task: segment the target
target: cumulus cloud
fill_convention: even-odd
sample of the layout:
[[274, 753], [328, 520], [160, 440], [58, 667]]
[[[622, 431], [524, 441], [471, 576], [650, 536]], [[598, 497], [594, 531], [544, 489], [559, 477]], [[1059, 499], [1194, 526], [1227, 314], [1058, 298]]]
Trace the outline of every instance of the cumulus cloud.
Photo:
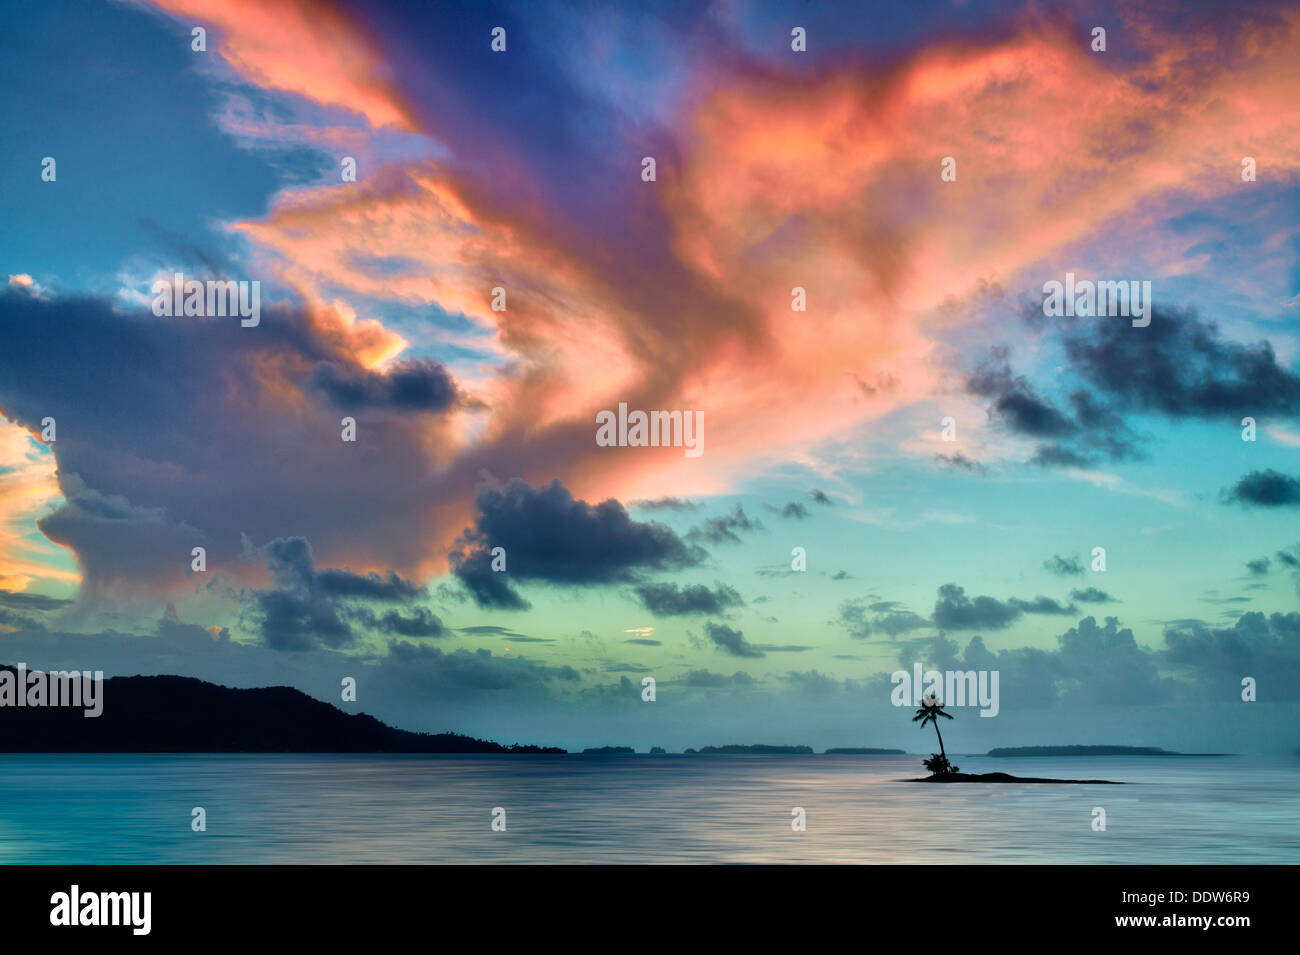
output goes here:
[[1038, 596], [1031, 600], [1012, 598], [1004, 602], [990, 596], [968, 597], [962, 587], [950, 583], [939, 587], [932, 618], [935, 626], [950, 630], [1001, 629], [1009, 626], [1024, 614], [1069, 615], [1076, 612], [1074, 607], [1043, 596]]
[[387, 407], [400, 410], [440, 413], [452, 408], [460, 399], [455, 382], [443, 366], [428, 359], [397, 362], [383, 372], [377, 372], [357, 366], [331, 361], [318, 363], [312, 375], [312, 384], [326, 393], [337, 408], [345, 410], [379, 407]]
[[933, 625], [930, 620], [899, 606], [895, 601], [882, 601], [869, 598], [854, 598], [844, 602], [839, 609], [837, 621], [853, 639], [865, 639], [874, 634], [883, 634], [891, 638]]
[[359, 574], [337, 569], [317, 570], [311, 544], [303, 537], [274, 539], [260, 550], [275, 580], [275, 588], [252, 591], [255, 624], [264, 643], [272, 649], [299, 651], [322, 647], [339, 648], [351, 645], [356, 638], [350, 618], [379, 630], [410, 636], [434, 636], [442, 634], [441, 620], [421, 607], [409, 618], [391, 611], [380, 618], [364, 607], [354, 607], [351, 601], [376, 601], [408, 603], [426, 594], [424, 589], [390, 572], [385, 577], [375, 573]]
[[1300, 479], [1274, 470], [1270, 468], [1245, 474], [1231, 489], [1225, 489], [1221, 495], [1225, 502], [1247, 506], [1271, 508], [1300, 506]]
[[[538, 489], [516, 478], [503, 489], [481, 486], [477, 495], [475, 525], [464, 532], [451, 553], [453, 571], [481, 606], [523, 610], [528, 605], [508, 581], [517, 580], [569, 585], [590, 585], [639, 582], [642, 572], [676, 570], [697, 565], [707, 555], [701, 548], [686, 543], [663, 523], [633, 521], [620, 503], [611, 499], [595, 505], [574, 498], [558, 480]], [[492, 570], [492, 548], [505, 549], [506, 573]]]
[[1224, 338], [1215, 322], [1202, 320], [1193, 309], [1153, 308], [1151, 323], [1139, 336], [1121, 322], [1088, 322], [1088, 331], [1066, 336], [1065, 347], [1072, 371], [1105, 396], [1113, 408], [1125, 412], [1157, 413], [1172, 418], [1200, 417], [1239, 421], [1243, 415], [1277, 414], [1293, 415], [1300, 411], [1300, 376], [1282, 366], [1268, 340], [1243, 343]]
[[674, 583], [648, 583], [635, 587], [634, 591], [648, 610], [659, 616], [694, 614], [719, 614], [730, 608], [744, 605], [744, 601], [735, 589], [719, 583], [714, 591], [703, 585], [692, 585], [680, 586]]
[[750, 518], [744, 511], [740, 504], [736, 504], [732, 512], [719, 517], [709, 518], [700, 526], [692, 528], [686, 535], [687, 539], [693, 541], [705, 541], [712, 544], [733, 543], [740, 543], [741, 539], [736, 532], [749, 532], [762, 530], [763, 526], [760, 520]]
[[1055, 554], [1043, 563], [1045, 569], [1058, 576], [1081, 576], [1084, 572], [1084, 567], [1076, 556], [1065, 558]]
[[710, 641], [719, 649], [732, 656], [757, 658], [764, 656], [763, 652], [750, 644], [744, 636], [743, 631], [709, 621], [705, 625], [705, 631]]

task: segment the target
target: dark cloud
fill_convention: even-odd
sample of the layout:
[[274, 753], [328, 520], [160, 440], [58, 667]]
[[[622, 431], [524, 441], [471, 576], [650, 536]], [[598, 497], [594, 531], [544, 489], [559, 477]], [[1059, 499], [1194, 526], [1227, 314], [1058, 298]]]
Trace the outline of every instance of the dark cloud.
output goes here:
[[788, 502], [782, 507], [778, 508], [770, 505], [766, 505], [770, 511], [778, 514], [784, 518], [805, 519], [811, 516], [810, 512], [807, 507], [798, 502]]
[[1170, 682], [1161, 677], [1155, 655], [1139, 647], [1131, 629], [1121, 627], [1117, 618], [1107, 617], [1101, 626], [1089, 615], [1059, 637], [1058, 665], [1062, 671], [1058, 679], [1058, 688], [1086, 704], [1125, 704], [1162, 702], [1173, 694]]
[[384, 576], [373, 574], [360, 575], [337, 569], [317, 570], [311, 544], [303, 537], [274, 539], [260, 550], [275, 580], [276, 588], [251, 592], [256, 626], [265, 644], [275, 650], [301, 651], [323, 646], [337, 649], [354, 643], [355, 637], [349, 618], [379, 630], [409, 636], [436, 636], [442, 634], [442, 623], [429, 611], [418, 608], [411, 618], [390, 612], [379, 618], [366, 608], [353, 606], [349, 601], [360, 600], [407, 603], [425, 594], [423, 589], [391, 572]]
[[441, 620], [426, 608], [418, 607], [407, 617], [394, 610], [387, 611], [378, 621], [378, 630], [398, 636], [415, 637], [437, 637], [446, 634], [446, 629]]
[[847, 601], [841, 605], [837, 622], [846, 629], [851, 637], [857, 639], [867, 639], [871, 634], [871, 625], [867, 615], [867, 601], [862, 598], [856, 598]]
[[[453, 571], [481, 606], [523, 610], [530, 605], [512, 588], [508, 580], [531, 580], [564, 585], [589, 585], [639, 581], [641, 571], [675, 570], [696, 565], [708, 555], [701, 548], [687, 544], [663, 523], [633, 521], [619, 502], [611, 499], [595, 505], [574, 498], [558, 480], [538, 489], [516, 478], [502, 490], [482, 485], [477, 493], [475, 526], [465, 530], [450, 554]], [[493, 572], [491, 550], [497, 547], [505, 548], [506, 572]]]
[[986, 466], [962, 453], [949, 454], [935, 454], [935, 459], [941, 466], [953, 470], [963, 470], [970, 473], [983, 474], [989, 473]]
[[[254, 532], [263, 540], [300, 534], [311, 540], [324, 561], [413, 572], [428, 558], [428, 542], [438, 531], [430, 475], [438, 471], [440, 449], [450, 442], [447, 422], [437, 415], [413, 413], [394, 405], [367, 408], [355, 444], [340, 441], [339, 413], [317, 384], [316, 369], [327, 362], [340, 379], [364, 375], [345, 337], [327, 329], [331, 323], [302, 309], [268, 304], [256, 328], [242, 328], [237, 320], [156, 318], [146, 309], [123, 309], [108, 300], [85, 297], [41, 298], [0, 290], [0, 412], [35, 432], [46, 415], [57, 420], [58, 438], [53, 446], [64, 504], [39, 524], [46, 535], [74, 552], [90, 595], [103, 588], [155, 589], [184, 582], [192, 546], [206, 546], [209, 570], [240, 571], [240, 532]], [[405, 400], [414, 393], [406, 382], [389, 396]]]
[[1029, 462], [1044, 467], [1075, 468], [1091, 468], [1095, 463], [1094, 459], [1072, 450], [1058, 445], [1041, 445], [1037, 449]]
[[328, 598], [302, 591], [278, 590], [258, 591], [254, 597], [258, 611], [258, 622], [260, 633], [267, 646], [275, 650], [298, 651], [313, 649], [319, 646], [338, 648], [353, 643], [354, 636], [351, 626], [341, 618], [339, 604]]
[[[945, 634], [909, 641], [899, 654], [899, 665], [909, 670], [915, 661], [938, 670], [999, 670], [1003, 697], [1002, 712], [1007, 713], [1007, 687], [1015, 687], [1017, 708], [1056, 707], [1068, 702], [1089, 707], [1103, 704], [1146, 705], [1166, 702], [1176, 696], [1179, 684], [1161, 674], [1158, 654], [1139, 648], [1132, 632], [1112, 616], [1100, 625], [1089, 615], [1059, 637], [1056, 651], [1029, 647], [989, 651], [980, 636], [973, 637], [964, 649]], [[876, 678], [876, 686], [883, 686], [885, 678]]]
[[1088, 587], [1086, 588], [1071, 590], [1071, 599], [1079, 602], [1088, 603], [1098, 603], [1115, 602], [1116, 599], [1104, 591], [1094, 587]]
[[647, 583], [636, 587], [635, 592], [649, 611], [658, 616], [694, 614], [720, 614], [732, 607], [744, 606], [744, 601], [734, 588], [719, 583], [714, 591], [703, 585], [689, 585], [681, 587], [674, 583]]
[[1059, 576], [1081, 576], [1086, 571], [1076, 555], [1065, 558], [1055, 554], [1043, 563], [1044, 568], [1050, 572]]
[[71, 600], [55, 598], [40, 594], [0, 590], [0, 607], [19, 610], [43, 612], [60, 609], [72, 604]]
[[808, 496], [815, 503], [828, 507], [833, 506], [833, 501], [827, 494], [819, 489], [814, 488], [809, 491]]
[[855, 639], [865, 639], [874, 634], [884, 634], [892, 638], [933, 625], [930, 620], [903, 608], [896, 601], [873, 601], [868, 598], [856, 598], [844, 602], [839, 609], [838, 622]]
[[59, 475], [65, 502], [56, 511], [37, 520], [37, 526], [48, 539], [72, 550], [85, 576], [84, 586], [87, 592], [95, 592], [102, 585], [117, 581], [147, 579], [157, 575], [178, 575], [189, 569], [192, 547], [210, 543], [206, 536], [190, 525], [169, 520], [164, 509], [133, 505], [120, 495], [106, 495], [87, 487], [77, 475]]
[[1300, 479], [1269, 469], [1261, 471], [1253, 471], [1241, 478], [1233, 488], [1224, 490], [1220, 496], [1226, 503], [1238, 503], [1246, 506], [1269, 507], [1285, 507], [1300, 506]]
[[382, 374], [351, 364], [329, 361], [319, 363], [312, 373], [312, 384], [327, 394], [335, 406], [346, 411], [386, 407], [402, 411], [444, 412], [459, 403], [457, 385], [443, 366], [429, 359], [398, 361]]
[[705, 625], [706, 634], [716, 647], [733, 656], [755, 658], [764, 656], [762, 651], [754, 647], [746, 640], [742, 631], [727, 626], [723, 624], [718, 624], [708, 621]]
[[1052, 599], [1042, 596], [1037, 596], [1031, 602], [1013, 598], [1008, 601], [1009, 605], [1027, 614], [1058, 615], [1074, 615], [1078, 609], [1072, 605], [1064, 605]]
[[1259, 576], [1267, 575], [1271, 563], [1268, 557], [1263, 557], [1246, 562], [1245, 566], [1252, 575]]
[[371, 572], [362, 575], [335, 569], [326, 569], [318, 572], [315, 579], [316, 587], [320, 592], [337, 596], [389, 601], [409, 601], [426, 594], [425, 589], [391, 571], [383, 575]]
[[0, 627], [12, 629], [37, 632], [46, 630], [47, 626], [45, 622], [26, 613], [17, 612], [0, 604]]
[[961, 630], [976, 629], [998, 629], [1010, 626], [1022, 613], [1021, 609], [988, 596], [979, 596], [973, 599], [967, 597], [963, 588], [955, 584], [940, 585], [932, 617], [935, 625], [945, 629]]
[[1182, 677], [1195, 681], [1203, 700], [1216, 699], [1232, 702], [1240, 700], [1243, 677], [1256, 679], [1260, 699], [1300, 700], [1300, 613], [1272, 613], [1248, 612], [1242, 614], [1231, 628], [1216, 628], [1199, 621], [1179, 622], [1166, 628], [1164, 635], [1167, 651], [1164, 660], [1180, 669]]
[[697, 507], [695, 503], [689, 500], [677, 497], [665, 497], [656, 499], [632, 501], [630, 506], [635, 508], [651, 510], [694, 511]]
[[511, 586], [504, 572], [492, 570], [493, 559], [489, 548], [471, 546], [468, 550], [454, 549], [449, 556], [454, 574], [463, 583], [479, 607], [521, 611], [530, 609], [532, 605]]
[[316, 569], [312, 546], [307, 539], [301, 537], [277, 538], [262, 549], [268, 567], [282, 586], [302, 585], [324, 596], [365, 599], [392, 602], [408, 602], [427, 595], [426, 589], [390, 571], [383, 575], [373, 572], [358, 574], [339, 569]]
[[1085, 468], [1094, 466], [1101, 460], [1118, 461], [1140, 457], [1139, 438], [1128, 426], [1119, 412], [1098, 399], [1088, 389], [1075, 389], [1066, 399], [1069, 408], [1063, 409], [1038, 394], [1025, 376], [1014, 373], [1009, 362], [1009, 349], [998, 346], [967, 378], [966, 387], [971, 394], [991, 399], [988, 416], [1013, 433], [1042, 440], [1030, 462], [1041, 466]]
[[872, 626], [875, 631], [893, 637], [916, 630], [932, 626], [932, 622], [928, 619], [910, 611], [889, 612], [876, 617], [872, 621]]
[[449, 697], [482, 696], [509, 700], [522, 691], [541, 692], [557, 681], [561, 684], [577, 682], [581, 676], [570, 666], [551, 667], [520, 655], [494, 656], [488, 649], [444, 651], [437, 647], [394, 640], [389, 643], [389, 665], [388, 682], [397, 683], [395, 670], [401, 673], [401, 682], [412, 684], [425, 694], [445, 694]]
[[[1175, 420], [1191, 418], [1239, 420], [1245, 416], [1277, 415], [1292, 416], [1300, 412], [1300, 376], [1279, 364], [1269, 341], [1244, 344], [1224, 339], [1215, 323], [1201, 320], [1193, 310], [1153, 309], [1150, 327], [1135, 329], [1125, 322], [1087, 322], [1070, 327], [1063, 336], [1067, 367], [1078, 385], [1068, 396], [1066, 409], [1039, 395], [1026, 378], [1011, 371], [1006, 347], [998, 347], [967, 377], [967, 391], [990, 399], [989, 416], [1012, 432], [1041, 440], [1030, 462], [1047, 467], [1091, 468], [1101, 462], [1141, 458], [1143, 439], [1127, 425], [1126, 415], [1157, 414]], [[1285, 476], [1273, 475], [1243, 489], [1243, 502], [1274, 506], [1300, 502], [1300, 482], [1293, 487]], [[1253, 490], [1261, 500], [1249, 498]], [[1040, 312], [1032, 317], [1037, 326]]]
[[1087, 322], [1087, 330], [1065, 337], [1065, 351], [1074, 372], [1105, 397], [1116, 411], [1157, 413], [1176, 419], [1189, 417], [1218, 418], [1239, 421], [1241, 417], [1270, 414], [1293, 415], [1300, 411], [1300, 377], [1280, 365], [1269, 341], [1244, 344], [1223, 339], [1215, 322], [1202, 321], [1193, 309], [1153, 308], [1150, 326], [1139, 330], [1120, 322]]
[[724, 516], [707, 519], [702, 526], [691, 529], [686, 536], [688, 540], [695, 541], [703, 540], [713, 544], [730, 543], [741, 543], [736, 531], [745, 532], [762, 530], [763, 526], [761, 522], [746, 515], [741, 505], [737, 504], [732, 512]]
[[955, 584], [946, 584], [939, 587], [932, 620], [936, 627], [953, 630], [1000, 629], [1009, 626], [1024, 614], [1055, 615], [1070, 615], [1078, 612], [1073, 605], [1065, 605], [1048, 597], [1038, 596], [1031, 600], [1012, 598], [1004, 602], [989, 596], [968, 597], [963, 588]]
[[1008, 362], [1009, 351], [1005, 348], [997, 348], [968, 376], [966, 386], [971, 394], [992, 399], [989, 411], [989, 419], [999, 419], [1014, 432], [1040, 438], [1059, 438], [1074, 434], [1077, 429], [1073, 422], [1064, 414], [1038, 395], [1025, 377], [1013, 373]]

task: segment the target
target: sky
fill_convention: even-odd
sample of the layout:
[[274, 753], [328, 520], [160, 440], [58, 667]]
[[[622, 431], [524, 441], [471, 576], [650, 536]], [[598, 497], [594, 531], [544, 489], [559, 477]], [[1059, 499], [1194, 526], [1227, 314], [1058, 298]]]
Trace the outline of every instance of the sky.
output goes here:
[[[593, 3], [59, 2], [0, 11], [0, 516], [0, 662], [123, 673], [177, 673], [240, 687], [284, 684], [403, 727], [569, 747], [757, 743], [924, 748], [889, 678], [898, 669], [998, 671], [998, 716], [959, 706], [944, 738], [954, 753], [1011, 745], [1109, 743], [1221, 752], [1294, 751], [1300, 693], [1300, 9], [1284, 3]], [[155, 314], [155, 282], [258, 281], [261, 318]], [[1045, 284], [1078, 280], [1150, 283], [1148, 318], [1048, 314]], [[597, 420], [620, 407], [696, 416], [700, 448], [601, 445]]]

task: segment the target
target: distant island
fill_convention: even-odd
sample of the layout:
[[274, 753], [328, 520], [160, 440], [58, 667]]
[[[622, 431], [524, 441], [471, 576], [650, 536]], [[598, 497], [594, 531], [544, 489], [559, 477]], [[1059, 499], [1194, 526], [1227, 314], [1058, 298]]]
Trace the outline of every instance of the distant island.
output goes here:
[[631, 755], [635, 754], [634, 748], [629, 746], [602, 746], [604, 747], [587, 748], [583, 750], [583, 755]]
[[721, 746], [706, 746], [699, 749], [685, 749], [685, 754], [715, 755], [720, 754], [732, 755], [739, 754], [762, 755], [783, 755], [787, 754], [804, 755], [811, 755], [815, 753], [810, 746], [798, 745], [793, 746], [757, 744], [746, 745], [736, 744], [729, 744]]
[[103, 713], [88, 719], [78, 707], [5, 707], [0, 710], [0, 752], [151, 753], [394, 753], [429, 754], [564, 754], [565, 749], [519, 744], [504, 745], [454, 733], [427, 734], [396, 729], [366, 714], [349, 714], [291, 687], [235, 689], [181, 676], [110, 677], [103, 682]]
[[1203, 753], [1187, 754], [1155, 747], [1142, 747], [1111, 745], [1070, 745], [1066, 746], [1034, 746], [999, 748], [988, 750], [988, 757], [1084, 756], [1224, 756], [1233, 754], [1213, 753]]
[[828, 755], [906, 755], [905, 751], [900, 749], [869, 748], [861, 747], [842, 747], [840, 748], [830, 748], [823, 752]]

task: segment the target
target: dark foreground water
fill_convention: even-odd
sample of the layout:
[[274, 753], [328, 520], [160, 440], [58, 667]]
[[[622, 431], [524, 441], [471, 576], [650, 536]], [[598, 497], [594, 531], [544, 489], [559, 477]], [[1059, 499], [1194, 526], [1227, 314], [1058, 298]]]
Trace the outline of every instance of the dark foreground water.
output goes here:
[[[924, 785], [897, 781], [918, 774], [920, 757], [796, 756], [565, 757], [0, 755], [0, 863], [838, 862], [843, 863], [1294, 863], [1300, 860], [1300, 760], [1293, 758], [959, 758], [963, 771], [1127, 781], [1126, 786]], [[191, 831], [191, 810], [206, 809], [207, 832]], [[491, 831], [493, 808], [505, 809], [506, 832]], [[791, 831], [795, 806], [806, 811], [807, 831]], [[1094, 808], [1105, 809], [1106, 831], [1093, 831]]]

